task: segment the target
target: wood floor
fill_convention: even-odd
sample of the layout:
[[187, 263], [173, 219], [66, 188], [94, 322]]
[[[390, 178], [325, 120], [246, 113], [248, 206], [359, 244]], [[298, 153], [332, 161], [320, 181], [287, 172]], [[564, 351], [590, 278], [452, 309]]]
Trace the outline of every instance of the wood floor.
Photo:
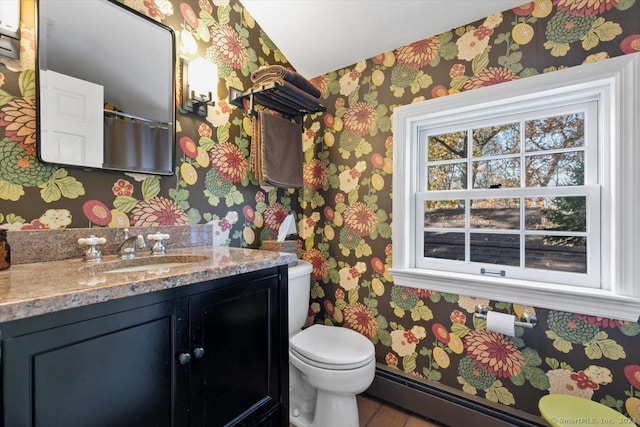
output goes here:
[[[378, 400], [368, 395], [361, 394], [357, 396], [360, 427], [446, 427], [446, 426], [425, 419], [420, 416], [407, 412], [402, 409], [395, 406]], [[288, 427], [295, 427], [292, 423]]]

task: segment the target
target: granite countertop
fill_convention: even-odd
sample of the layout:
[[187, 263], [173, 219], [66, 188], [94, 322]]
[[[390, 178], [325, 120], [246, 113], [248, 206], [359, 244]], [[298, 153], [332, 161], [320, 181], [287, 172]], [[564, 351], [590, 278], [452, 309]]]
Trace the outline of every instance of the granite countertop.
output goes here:
[[[0, 272], [0, 323], [76, 307], [167, 289], [240, 274], [295, 262], [296, 258], [294, 254], [225, 247], [202, 246], [172, 249], [168, 250], [165, 261], [175, 262], [194, 261], [178, 265], [169, 264], [150, 270], [123, 272], [107, 272], [113, 267], [129, 267], [142, 264], [151, 255], [144, 255], [132, 260], [120, 260], [114, 255], [105, 256], [100, 263], [87, 263], [78, 258], [63, 260], [19, 264]], [[162, 257], [151, 257], [158, 260]]]

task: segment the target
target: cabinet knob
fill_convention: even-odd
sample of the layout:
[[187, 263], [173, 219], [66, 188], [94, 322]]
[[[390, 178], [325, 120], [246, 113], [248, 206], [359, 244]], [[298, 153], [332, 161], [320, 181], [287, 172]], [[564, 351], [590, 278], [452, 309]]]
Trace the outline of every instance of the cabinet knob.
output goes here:
[[181, 365], [186, 365], [190, 363], [191, 357], [189, 353], [182, 353], [178, 356], [178, 360]]
[[204, 356], [205, 352], [204, 348], [200, 347], [198, 347], [193, 350], [193, 355], [196, 359], [200, 359]]

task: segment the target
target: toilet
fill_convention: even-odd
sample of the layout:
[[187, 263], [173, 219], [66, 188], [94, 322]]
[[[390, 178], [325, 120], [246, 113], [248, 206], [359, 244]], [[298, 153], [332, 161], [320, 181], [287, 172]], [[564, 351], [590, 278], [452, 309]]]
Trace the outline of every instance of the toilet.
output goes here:
[[289, 267], [288, 297], [289, 329], [289, 394], [290, 400], [289, 419], [292, 424], [299, 427], [359, 427], [359, 422], [356, 395], [366, 390], [373, 381], [375, 373], [375, 351], [372, 342], [362, 335], [348, 328], [315, 324], [303, 330], [308, 311], [310, 294], [310, 277], [312, 270], [312, 264], [299, 259], [297, 265]]

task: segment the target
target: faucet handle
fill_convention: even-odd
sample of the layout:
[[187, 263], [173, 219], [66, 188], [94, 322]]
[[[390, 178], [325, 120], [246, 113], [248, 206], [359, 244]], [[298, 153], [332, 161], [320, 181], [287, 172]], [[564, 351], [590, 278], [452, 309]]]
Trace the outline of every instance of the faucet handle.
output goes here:
[[83, 260], [89, 262], [99, 262], [102, 257], [101, 250], [97, 249], [97, 245], [106, 244], [106, 238], [102, 237], [96, 237], [95, 235], [91, 235], [87, 238], [79, 238], [77, 242], [80, 245], [84, 246], [88, 246], [83, 257]]
[[155, 233], [153, 234], [148, 234], [147, 239], [154, 242], [151, 249], [151, 255], [164, 255], [166, 249], [162, 242], [169, 239], [171, 235], [164, 233]]
[[168, 240], [170, 237], [170, 235], [165, 233], [155, 233], [153, 234], [149, 234], [147, 235], [147, 239], [154, 241], [154, 240], [157, 241]]
[[79, 238], [77, 242], [78, 244], [83, 245], [90, 245], [94, 246], [100, 244], [105, 244], [106, 242], [106, 238], [102, 237], [96, 237], [95, 235], [91, 235], [87, 238]]

